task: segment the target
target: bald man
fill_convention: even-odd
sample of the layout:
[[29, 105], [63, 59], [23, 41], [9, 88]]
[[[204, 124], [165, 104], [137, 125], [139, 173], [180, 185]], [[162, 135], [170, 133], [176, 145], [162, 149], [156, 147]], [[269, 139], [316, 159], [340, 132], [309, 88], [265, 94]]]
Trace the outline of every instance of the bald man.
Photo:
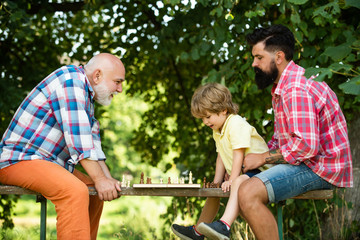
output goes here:
[[[112, 177], [105, 163], [105, 155], [102, 150], [99, 132], [99, 124], [94, 115], [94, 100], [103, 105], [109, 105], [114, 95], [122, 92], [122, 84], [125, 78], [125, 69], [120, 59], [113, 55], [102, 53], [93, 57], [84, 67], [71, 65], [62, 67], [56, 70], [39, 83], [29, 94], [21, 104], [14, 116], [0, 143], [0, 183], [27, 188], [40, 193], [54, 203], [57, 214], [57, 240], [83, 240], [96, 239], [97, 232], [103, 206], [103, 201], [109, 201], [118, 198], [118, 191], [121, 191], [119, 181]], [[99, 196], [88, 196], [88, 186], [95, 186]], [[79, 162], [88, 174], [87, 176], [74, 168]]]

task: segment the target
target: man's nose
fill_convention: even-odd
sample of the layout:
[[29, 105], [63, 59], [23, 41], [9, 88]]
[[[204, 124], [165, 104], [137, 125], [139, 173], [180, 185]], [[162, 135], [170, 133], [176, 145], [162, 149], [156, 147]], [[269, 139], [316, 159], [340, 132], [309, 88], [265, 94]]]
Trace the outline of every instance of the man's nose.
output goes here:
[[257, 67], [258, 65], [258, 64], [255, 58], [252, 63], [252, 67]]
[[117, 88], [116, 91], [120, 93], [123, 91], [122, 83], [120, 83]]

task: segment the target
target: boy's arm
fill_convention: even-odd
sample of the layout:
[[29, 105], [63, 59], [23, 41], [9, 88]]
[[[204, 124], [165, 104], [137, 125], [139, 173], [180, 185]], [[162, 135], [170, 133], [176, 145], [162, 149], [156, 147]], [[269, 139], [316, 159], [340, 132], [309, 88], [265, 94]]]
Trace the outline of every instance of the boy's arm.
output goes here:
[[225, 167], [220, 156], [220, 154], [217, 155], [216, 163], [215, 176], [213, 182], [216, 183], [222, 183], [223, 179], [224, 179], [225, 171]]
[[244, 152], [245, 152], [244, 148], [240, 148], [238, 149], [234, 149], [233, 152], [233, 161], [231, 174], [229, 180], [230, 181], [232, 181], [236, 179], [241, 173], [242, 166], [244, 157]]
[[240, 148], [238, 149], [234, 149], [233, 152], [233, 162], [232, 167], [231, 174], [228, 180], [223, 183], [221, 187], [224, 192], [230, 191], [231, 185], [233, 180], [234, 181], [241, 173], [241, 172], [244, 156], [244, 148]]

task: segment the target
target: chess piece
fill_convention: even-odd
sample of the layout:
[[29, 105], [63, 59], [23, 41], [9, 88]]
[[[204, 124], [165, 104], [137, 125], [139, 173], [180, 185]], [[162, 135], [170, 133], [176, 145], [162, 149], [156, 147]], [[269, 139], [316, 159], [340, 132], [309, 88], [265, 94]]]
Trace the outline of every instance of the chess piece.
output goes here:
[[206, 188], [206, 177], [204, 177], [203, 180], [203, 188]]
[[160, 178], [160, 184], [163, 184], [163, 178]]
[[180, 179], [180, 184], [185, 184], [185, 179], [186, 178], [182, 177]]
[[130, 180], [128, 180], [127, 184], [127, 188], [130, 188]]
[[144, 173], [143, 172], [141, 173], [140, 184], [144, 184]]
[[193, 184], [192, 176], [192, 172], [190, 170], [189, 177], [189, 184]]
[[171, 184], [171, 179], [172, 178], [168, 177], [168, 184]]
[[147, 177], [146, 185], [147, 184], [151, 184], [151, 178]]
[[122, 178], [121, 187], [126, 187], [126, 184], [125, 177], [123, 174]]

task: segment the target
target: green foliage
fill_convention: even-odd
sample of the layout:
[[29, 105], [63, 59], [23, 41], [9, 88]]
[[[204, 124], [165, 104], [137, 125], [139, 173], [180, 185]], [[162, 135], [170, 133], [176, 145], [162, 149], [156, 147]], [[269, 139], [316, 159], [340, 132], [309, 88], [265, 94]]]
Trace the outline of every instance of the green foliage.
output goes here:
[[[135, 151], [141, 154], [141, 161], [166, 171], [172, 168], [174, 162], [180, 171], [191, 170], [199, 182], [205, 176], [211, 181], [214, 174], [215, 149], [210, 130], [204, 127], [200, 121], [190, 115], [190, 102], [193, 91], [201, 84], [214, 81], [224, 83], [232, 92], [234, 100], [240, 107], [240, 113], [268, 140], [272, 133], [271, 97], [270, 90], [259, 91], [253, 80], [251, 49], [246, 45], [245, 35], [257, 27], [283, 23], [295, 33], [297, 54], [294, 60], [306, 69], [307, 76], [319, 74], [317, 81], [326, 81], [336, 93], [349, 122], [360, 110], [359, 79], [360, 67], [359, 16], [360, 12], [359, 1], [353, 0], [337, 1], [309, 0], [270, 1], [200, 0], [195, 2], [174, 0], [154, 1], [112, 1], [108, 0], [58, 3], [19, 0], [15, 1], [6, 0], [0, 4], [0, 69], [0, 132], [4, 132], [19, 103], [33, 86], [62, 63], [84, 62], [97, 52], [110, 52], [121, 56], [127, 70], [128, 94], [142, 98], [147, 104], [141, 118], [135, 121], [133, 135], [120, 135], [122, 131], [118, 117], [99, 109], [97, 115], [107, 128], [103, 131], [106, 152], [110, 158], [110, 167], [117, 172], [125, 170], [128, 163], [122, 161], [118, 150], [110, 146], [122, 145], [129, 149], [127, 157], [137, 159]], [[169, 208], [169, 220], [186, 209], [187, 202], [179, 200], [175, 204], [178, 208]], [[191, 197], [188, 201], [197, 210], [203, 201]], [[287, 219], [295, 232], [302, 227], [298, 221]], [[303, 208], [312, 208], [310, 203]], [[110, 107], [111, 112], [117, 108]]]
[[[166, 212], [166, 207], [169, 203], [170, 199], [166, 197], [158, 198], [143, 196], [134, 196], [130, 197], [126, 196], [114, 201], [105, 203], [99, 228], [97, 240], [113, 240], [124, 239], [129, 240], [154, 239], [165, 239], [161, 237], [164, 219], [161, 219], [160, 214]], [[16, 222], [14, 229], [8, 229], [0, 228], [0, 240], [38, 240], [40, 233], [40, 204], [35, 201], [35, 196], [31, 195], [22, 195], [14, 209], [15, 214], [14, 219]], [[46, 239], [56, 239], [56, 223], [55, 206], [48, 200], [47, 209], [47, 218]], [[165, 237], [170, 235], [170, 229], [167, 229]]]
[[0, 201], [0, 219], [3, 220], [1, 224], [3, 229], [12, 229], [14, 226], [14, 224], [12, 220], [12, 211], [18, 199], [18, 196], [8, 195], [0, 195], [1, 196]]

